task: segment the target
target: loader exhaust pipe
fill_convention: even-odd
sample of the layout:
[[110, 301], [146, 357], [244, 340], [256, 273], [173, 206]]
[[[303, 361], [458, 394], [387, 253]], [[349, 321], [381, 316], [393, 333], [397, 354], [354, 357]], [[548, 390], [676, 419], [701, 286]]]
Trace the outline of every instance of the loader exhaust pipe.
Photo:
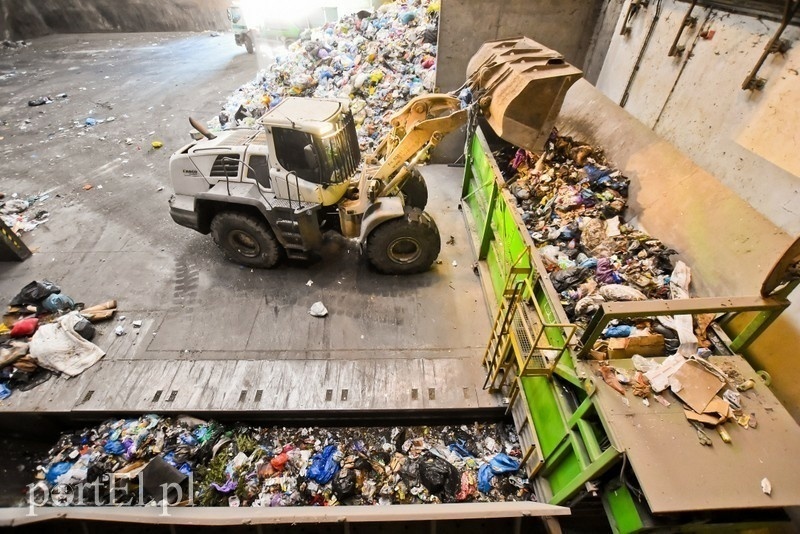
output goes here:
[[192, 117], [189, 117], [189, 121], [192, 127], [205, 137], [210, 140], [214, 140], [217, 136], [212, 133], [203, 125]]

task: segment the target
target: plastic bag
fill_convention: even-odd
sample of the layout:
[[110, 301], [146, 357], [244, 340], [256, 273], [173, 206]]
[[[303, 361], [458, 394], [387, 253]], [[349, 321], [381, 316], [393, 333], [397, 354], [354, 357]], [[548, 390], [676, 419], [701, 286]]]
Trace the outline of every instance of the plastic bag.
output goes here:
[[46, 480], [52, 485], [55, 485], [58, 478], [69, 471], [73, 464], [69, 462], [59, 462], [54, 464], [49, 467], [45, 476]]
[[511, 473], [519, 470], [520, 462], [503, 453], [499, 453], [490, 460], [489, 464], [493, 472], [497, 474]]
[[311, 466], [307, 469], [307, 477], [312, 480], [320, 484], [327, 484], [340, 469], [340, 464], [333, 458], [338, 449], [336, 445], [329, 445], [320, 453], [313, 457]]
[[601, 287], [598, 292], [608, 301], [640, 301], [647, 300], [647, 297], [640, 291], [631, 287], [618, 284], [612, 284]]
[[493, 473], [489, 464], [484, 464], [479, 468], [478, 475], [478, 490], [483, 493], [489, 493], [492, 487], [491, 482], [494, 477], [494, 473]]
[[494, 456], [489, 463], [483, 465], [479, 468], [478, 475], [478, 489], [483, 493], [491, 492], [492, 486], [491, 482], [495, 475], [519, 471], [520, 463], [516, 460], [503, 453]]
[[573, 267], [568, 269], [555, 272], [551, 275], [551, 280], [557, 292], [561, 292], [581, 283], [587, 279], [591, 275], [591, 270], [578, 267]]
[[447, 496], [454, 498], [460, 487], [460, 476], [458, 470], [451, 464], [445, 460], [436, 456], [428, 455], [420, 461], [420, 481], [425, 488], [432, 494], [438, 494], [443, 493]]
[[43, 300], [42, 305], [45, 309], [51, 312], [55, 312], [68, 310], [72, 310], [75, 306], [73, 299], [66, 295], [59, 293], [52, 293]]
[[356, 491], [356, 476], [354, 471], [348, 468], [344, 468], [337, 473], [333, 479], [332, 487], [334, 492], [339, 500], [345, 499], [354, 495]]
[[9, 334], [12, 337], [26, 337], [32, 335], [37, 329], [39, 322], [38, 318], [34, 317], [28, 317], [17, 321], [13, 326]]
[[630, 337], [633, 332], [634, 328], [628, 325], [620, 325], [616, 326], [609, 326], [603, 333], [604, 337], [609, 338], [625, 338]]
[[60, 293], [61, 290], [59, 286], [47, 280], [43, 280], [40, 282], [34, 281], [26, 285], [10, 302], [10, 306], [19, 306], [31, 304], [34, 305], [39, 305], [45, 298], [54, 293]]

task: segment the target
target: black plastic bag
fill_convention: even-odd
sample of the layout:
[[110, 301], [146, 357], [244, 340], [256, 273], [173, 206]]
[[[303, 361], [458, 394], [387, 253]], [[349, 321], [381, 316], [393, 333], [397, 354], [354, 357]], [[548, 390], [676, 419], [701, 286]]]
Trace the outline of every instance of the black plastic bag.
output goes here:
[[36, 305], [40, 305], [43, 300], [53, 293], [61, 293], [60, 287], [53, 283], [47, 280], [43, 280], [41, 282], [35, 281], [28, 284], [10, 301], [10, 306]]
[[562, 292], [585, 281], [590, 276], [591, 272], [589, 269], [578, 267], [572, 267], [565, 270], [561, 270], [551, 274], [551, 280], [557, 292]]
[[86, 319], [82, 319], [74, 325], [73, 330], [86, 340], [90, 341], [94, 338], [96, 331], [94, 326]]
[[340, 501], [354, 495], [356, 490], [356, 475], [353, 469], [343, 468], [335, 475], [332, 484], [333, 490], [336, 496]]
[[425, 488], [432, 494], [443, 494], [449, 497], [455, 497], [460, 485], [460, 476], [458, 471], [452, 464], [441, 458], [434, 456], [427, 456], [420, 461], [420, 481]]

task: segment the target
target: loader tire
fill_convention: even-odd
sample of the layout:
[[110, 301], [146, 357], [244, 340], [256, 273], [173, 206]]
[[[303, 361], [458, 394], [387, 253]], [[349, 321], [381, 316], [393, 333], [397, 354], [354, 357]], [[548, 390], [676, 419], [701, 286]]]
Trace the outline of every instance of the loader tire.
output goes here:
[[234, 212], [223, 212], [216, 215], [211, 224], [211, 231], [214, 241], [231, 261], [245, 266], [263, 268], [272, 268], [280, 261], [283, 250], [272, 231], [265, 221], [250, 215]]
[[406, 206], [404, 216], [382, 223], [368, 236], [366, 250], [368, 259], [375, 269], [384, 274], [410, 274], [423, 272], [428, 270], [439, 254], [441, 245], [439, 233], [435, 223], [428, 214], [417, 208]]
[[428, 190], [424, 179], [418, 169], [414, 169], [403, 185], [400, 189], [405, 197], [405, 205], [424, 210], [427, 204], [428, 198]]
[[245, 47], [248, 54], [253, 54], [254, 52], [254, 44], [252, 39], [249, 35], [245, 37], [244, 42]]

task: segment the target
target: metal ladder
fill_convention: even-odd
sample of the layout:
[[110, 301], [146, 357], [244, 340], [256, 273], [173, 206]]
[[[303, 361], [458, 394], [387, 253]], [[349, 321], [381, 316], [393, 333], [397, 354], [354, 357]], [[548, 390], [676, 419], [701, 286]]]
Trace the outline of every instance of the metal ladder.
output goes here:
[[[483, 359], [483, 365], [487, 370], [487, 376], [483, 388], [495, 391], [501, 389], [513, 361], [509, 354], [511, 346], [511, 339], [510, 334], [515, 315], [515, 310], [524, 290], [524, 281], [521, 277], [527, 276], [529, 272], [528, 268], [519, 267], [519, 263], [527, 255], [527, 247], [512, 265], [506, 280], [498, 309], [494, 320], [489, 342], [485, 351]], [[503, 379], [500, 384], [496, 383], [501, 371], [503, 375]]]
[[483, 360], [487, 373], [484, 389], [499, 390], [506, 384], [510, 384], [508, 393], [512, 404], [519, 391], [519, 378], [535, 376], [550, 377], [559, 361], [568, 350], [569, 344], [576, 331], [576, 326], [569, 323], [552, 322], [547, 317], [538, 301], [545, 291], [541, 275], [532, 264], [528, 266], [522, 265], [522, 259], [531, 254], [527, 247], [509, 270], [504, 287], [503, 294]]

